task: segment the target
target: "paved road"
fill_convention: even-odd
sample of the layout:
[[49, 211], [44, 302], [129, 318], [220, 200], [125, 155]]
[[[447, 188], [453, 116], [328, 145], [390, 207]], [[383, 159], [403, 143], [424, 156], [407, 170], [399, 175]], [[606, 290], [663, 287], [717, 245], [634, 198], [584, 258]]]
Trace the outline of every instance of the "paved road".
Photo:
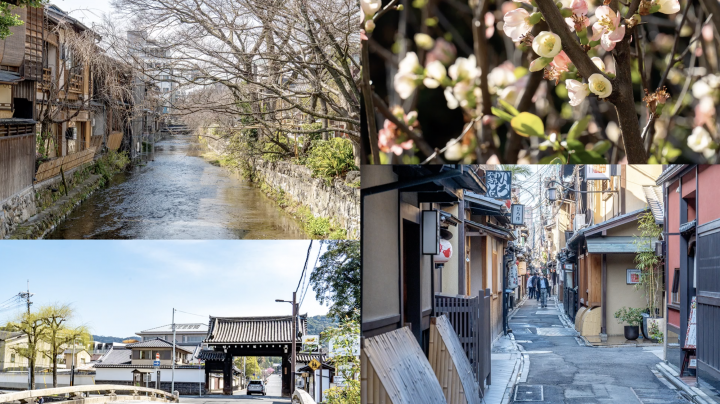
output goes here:
[[245, 390], [238, 391], [232, 396], [217, 395], [200, 397], [196, 396], [181, 396], [180, 403], [201, 404], [221, 404], [225, 403], [230, 404], [248, 403], [259, 404], [288, 404], [291, 402], [290, 398], [281, 398], [281, 380], [279, 375], [271, 375], [268, 380], [267, 387], [267, 396], [253, 395], [249, 396], [245, 394]]
[[660, 362], [661, 348], [646, 349], [634, 347], [626, 348], [610, 348], [588, 347], [578, 341], [574, 329], [565, 327], [559, 316], [561, 306], [553, 299], [545, 310], [534, 300], [527, 300], [509, 322], [517, 342], [529, 357], [529, 370], [526, 381], [522, 380], [516, 387], [516, 393], [512, 399], [516, 403], [539, 401], [544, 403], [583, 404], [637, 403], [644, 404], [688, 404], [669, 383], [655, 374], [655, 365]]

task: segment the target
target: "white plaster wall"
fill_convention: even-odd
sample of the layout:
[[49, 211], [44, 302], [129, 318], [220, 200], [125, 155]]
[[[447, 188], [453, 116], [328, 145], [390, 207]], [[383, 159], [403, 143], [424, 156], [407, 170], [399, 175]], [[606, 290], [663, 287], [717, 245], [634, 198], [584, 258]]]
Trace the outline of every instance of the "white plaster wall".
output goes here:
[[[28, 376], [27, 372], [2, 372], [0, 375], [0, 388], [5, 388], [16, 389], [21, 388], [26, 389], [28, 384]], [[36, 389], [53, 388], [53, 382], [52, 373], [36, 373], [35, 376]], [[79, 375], [75, 374], [75, 385], [94, 385], [94, 375]], [[58, 374], [58, 387], [65, 387], [70, 385], [70, 377], [69, 373]]]

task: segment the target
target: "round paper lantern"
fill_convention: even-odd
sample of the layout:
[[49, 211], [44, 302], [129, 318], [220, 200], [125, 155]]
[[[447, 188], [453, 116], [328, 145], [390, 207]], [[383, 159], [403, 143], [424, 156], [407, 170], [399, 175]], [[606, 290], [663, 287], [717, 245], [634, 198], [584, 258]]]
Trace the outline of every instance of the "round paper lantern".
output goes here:
[[443, 263], [448, 262], [452, 255], [452, 246], [449, 240], [440, 239], [439, 246], [439, 254], [434, 255], [434, 263]]

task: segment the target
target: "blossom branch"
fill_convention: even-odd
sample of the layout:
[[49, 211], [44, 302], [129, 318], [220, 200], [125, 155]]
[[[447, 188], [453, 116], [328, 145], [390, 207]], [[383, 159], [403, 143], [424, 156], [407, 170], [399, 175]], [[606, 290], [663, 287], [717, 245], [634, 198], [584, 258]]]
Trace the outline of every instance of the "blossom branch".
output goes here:
[[[381, 97], [374, 93], [372, 95], [375, 106], [384, 117], [389, 120], [410, 137], [415, 143], [423, 154], [427, 156], [431, 156], [434, 154], [434, 150], [425, 140], [422, 135], [412, 130], [401, 120], [394, 116], [382, 99]], [[445, 162], [441, 157], [437, 156], [433, 159], [435, 163], [441, 164]], [[377, 139], [375, 144], [377, 145]]]
[[[478, 1], [474, 11], [473, 24], [474, 51], [480, 72], [480, 85], [482, 100], [481, 105], [478, 105], [478, 116], [488, 115], [492, 115], [491, 104], [491, 100], [488, 82], [489, 64], [487, 44], [486, 37], [485, 14], [488, 10], [489, 0]], [[495, 148], [494, 142], [492, 136], [492, 130], [488, 120], [481, 120], [480, 137], [476, 153], [476, 157], [478, 161], [486, 161]]]
[[[617, 76], [611, 80], [613, 91], [606, 99], [615, 105], [622, 134], [625, 151], [629, 163], [639, 164], [647, 162], [647, 158], [643, 145], [632, 91], [631, 68], [630, 36], [628, 35], [617, 43], [614, 52]], [[571, 33], [560, 11], [552, 0], [536, 0], [537, 6], [550, 27], [551, 31], [560, 37], [563, 49], [576, 67], [581, 76], [588, 78], [594, 74], [604, 75], [588, 56], [575, 35]], [[612, 10], [617, 10], [617, 0], [612, 0], [611, 5]]]

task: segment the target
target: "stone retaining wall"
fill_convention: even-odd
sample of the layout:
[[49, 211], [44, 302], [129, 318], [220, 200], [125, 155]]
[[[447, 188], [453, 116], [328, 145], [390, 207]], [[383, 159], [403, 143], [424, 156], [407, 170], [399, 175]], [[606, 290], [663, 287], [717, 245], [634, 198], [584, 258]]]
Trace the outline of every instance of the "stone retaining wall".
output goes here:
[[[286, 162], [270, 162], [258, 160], [259, 161], [255, 167], [256, 173], [262, 180], [274, 189], [281, 189], [295, 201], [307, 206], [316, 217], [329, 218], [347, 231], [347, 238], [352, 239], [360, 239], [360, 189], [349, 186], [346, 183], [352, 183], [360, 179], [359, 172], [350, 173], [344, 181], [336, 178], [330, 186], [322, 179], [312, 177], [312, 171], [307, 167]], [[229, 143], [225, 138], [216, 139], [209, 137], [202, 137], [209, 149], [219, 155], [223, 155]]]
[[360, 233], [360, 189], [348, 186], [342, 179], [335, 179], [332, 185], [327, 185], [323, 179], [313, 178], [311, 170], [305, 166], [292, 164], [287, 162], [273, 162], [259, 161], [255, 167], [257, 175], [272, 188], [281, 189], [294, 200], [308, 207], [315, 216], [329, 218], [346, 230], [348, 239], [359, 239]]
[[[62, 193], [60, 189], [62, 182], [61, 176], [57, 176], [27, 188], [5, 200], [0, 202], [0, 239], [4, 239], [10, 235], [23, 223], [52, 204], [59, 199]], [[85, 166], [77, 167], [65, 173], [66, 180], [70, 189], [77, 187], [76, 181], [75, 172], [84, 168]]]
[[[199, 383], [191, 382], [174, 382], [174, 389], [180, 393], [180, 395], [198, 395], [201, 387], [203, 396], [209, 394], [204, 382]], [[122, 381], [104, 380], [100, 381], [96, 380], [95, 385], [105, 384], [128, 385], [132, 385], [132, 381]], [[160, 391], [161, 390], [171, 393], [172, 381], [161, 381]], [[149, 388], [156, 388], [155, 381], [149, 382]], [[144, 384], [140, 387], [146, 387]]]

